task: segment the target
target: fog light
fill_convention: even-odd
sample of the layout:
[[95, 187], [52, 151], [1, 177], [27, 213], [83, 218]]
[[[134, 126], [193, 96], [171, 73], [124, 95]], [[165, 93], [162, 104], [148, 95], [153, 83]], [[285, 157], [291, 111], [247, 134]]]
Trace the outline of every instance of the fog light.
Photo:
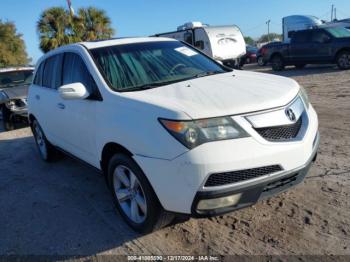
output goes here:
[[241, 197], [242, 194], [240, 193], [238, 194], [232, 195], [224, 197], [212, 199], [200, 200], [197, 206], [197, 210], [209, 210], [227, 207], [236, 205], [239, 201]]

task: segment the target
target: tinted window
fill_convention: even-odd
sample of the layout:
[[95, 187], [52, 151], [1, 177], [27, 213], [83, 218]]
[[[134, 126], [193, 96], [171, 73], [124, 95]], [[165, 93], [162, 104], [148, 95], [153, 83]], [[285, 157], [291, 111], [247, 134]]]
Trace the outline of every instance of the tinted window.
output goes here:
[[76, 54], [72, 53], [65, 53], [64, 59], [63, 74], [63, 85], [73, 83], [78, 83], [78, 82], [83, 84], [91, 94], [95, 92], [97, 88], [96, 84], [88, 70], [84, 62], [80, 56]]
[[184, 41], [188, 43], [189, 44], [193, 45], [193, 40], [192, 33], [190, 32], [186, 32], [184, 35]]
[[323, 31], [314, 31], [312, 35], [312, 42], [323, 43], [324, 43], [330, 40], [330, 37]]
[[62, 63], [63, 55], [59, 54], [61, 55], [55, 55], [51, 57], [48, 58], [45, 63], [43, 75], [42, 86], [49, 88], [56, 89], [60, 86], [61, 86], [61, 79]]
[[16, 71], [12, 71], [4, 72], [0, 73], [0, 89], [3, 88], [9, 88], [17, 86], [29, 85], [32, 81], [33, 70], [14, 70]]
[[195, 43], [195, 47], [196, 47], [203, 50], [204, 48], [204, 41], [200, 40], [201, 41], [196, 41]]
[[349, 28], [337, 27], [333, 27], [335, 28], [331, 28], [325, 29], [330, 33], [335, 37], [338, 38], [350, 37], [350, 32]]
[[43, 61], [40, 65], [36, 72], [35, 78], [34, 80], [34, 84], [37, 85], [41, 86], [42, 84], [42, 80], [43, 70], [45, 62]]
[[177, 41], [153, 41], [155, 42], [139, 43], [110, 46], [100, 48], [92, 49], [91, 52], [101, 72], [114, 90], [121, 91], [131, 91], [149, 87], [150, 88], [199, 77], [209, 74], [214, 74], [223, 73], [228, 71], [209, 58], [199, 53], [195, 50]]
[[309, 39], [310, 33], [308, 32], [298, 32], [294, 34], [293, 38], [293, 42], [296, 43], [304, 43], [309, 41]]

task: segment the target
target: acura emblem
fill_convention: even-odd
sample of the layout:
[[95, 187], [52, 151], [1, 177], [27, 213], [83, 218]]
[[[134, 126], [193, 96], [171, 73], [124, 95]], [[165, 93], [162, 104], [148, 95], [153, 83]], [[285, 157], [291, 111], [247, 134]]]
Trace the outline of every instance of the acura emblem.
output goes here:
[[296, 119], [296, 118], [295, 114], [291, 108], [287, 108], [285, 112], [287, 117], [291, 120], [289, 121], [293, 121], [293, 123]]

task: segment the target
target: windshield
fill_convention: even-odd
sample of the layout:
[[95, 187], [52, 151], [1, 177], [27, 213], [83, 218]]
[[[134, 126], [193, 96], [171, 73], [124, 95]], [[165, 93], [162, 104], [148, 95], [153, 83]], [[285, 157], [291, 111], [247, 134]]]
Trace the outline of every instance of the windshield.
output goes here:
[[33, 75], [33, 70], [18, 70], [16, 71], [1, 72], [0, 75], [0, 89], [4, 88], [8, 88], [21, 85], [27, 85], [31, 84]]
[[195, 50], [177, 41], [161, 41], [157, 42], [150, 42], [111, 46], [94, 49], [91, 52], [99, 68], [112, 89], [119, 91], [132, 91], [156, 87], [189, 79], [219, 73], [223, 73], [227, 71], [207, 57], [199, 53]]
[[326, 30], [334, 36], [334, 37], [339, 38], [350, 37], [350, 30], [342, 27], [336, 27], [334, 28], [327, 28]]

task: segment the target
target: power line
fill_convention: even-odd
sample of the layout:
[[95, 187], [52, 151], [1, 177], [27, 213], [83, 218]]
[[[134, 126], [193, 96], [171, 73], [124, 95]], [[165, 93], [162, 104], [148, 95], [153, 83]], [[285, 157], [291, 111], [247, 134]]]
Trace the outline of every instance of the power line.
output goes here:
[[245, 32], [250, 32], [262, 27], [265, 26], [265, 23], [262, 23], [258, 25], [247, 30], [242, 30]]

